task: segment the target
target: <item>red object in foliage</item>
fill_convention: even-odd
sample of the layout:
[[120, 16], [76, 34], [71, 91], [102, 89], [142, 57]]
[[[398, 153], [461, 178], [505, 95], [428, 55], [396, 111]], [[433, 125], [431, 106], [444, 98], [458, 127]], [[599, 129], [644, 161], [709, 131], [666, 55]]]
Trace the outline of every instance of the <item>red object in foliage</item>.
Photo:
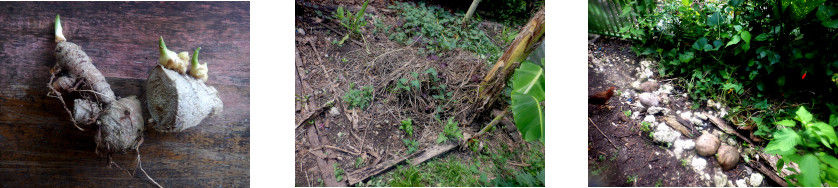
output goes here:
[[804, 73], [801, 78], [801, 79], [805, 79], [806, 75], [807, 72], [804, 72]]

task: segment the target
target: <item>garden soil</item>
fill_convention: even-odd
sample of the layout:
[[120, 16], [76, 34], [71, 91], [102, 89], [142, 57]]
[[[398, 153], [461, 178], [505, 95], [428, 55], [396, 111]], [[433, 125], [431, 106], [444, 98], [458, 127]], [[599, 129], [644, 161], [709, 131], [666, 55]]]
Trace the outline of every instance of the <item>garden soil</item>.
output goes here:
[[[484, 60], [465, 50], [446, 51], [440, 56], [433, 57], [417, 53], [419, 45], [403, 45], [391, 41], [381, 31], [373, 34], [374, 24], [370, 23], [362, 29], [363, 37], [351, 37], [340, 47], [331, 42], [342, 39], [346, 31], [339, 23], [327, 18], [331, 13], [330, 9], [342, 4], [351, 10], [361, 4], [316, 1], [312, 2], [296, 2], [295, 21], [295, 95], [295, 124], [299, 125], [295, 130], [295, 186], [347, 186], [346, 175], [368, 166], [380, 164], [403, 157], [407, 150], [402, 139], [417, 140], [420, 150], [434, 145], [438, 135], [443, 129], [442, 122], [435, 119], [434, 110], [437, 106], [442, 106], [441, 120], [445, 121], [449, 117], [455, 117], [455, 121], [460, 122], [459, 129], [466, 133], [474, 134], [495, 116], [488, 114], [479, 116], [467, 125], [466, 113], [480, 80], [490, 68]], [[458, 102], [441, 103], [432, 99], [428, 89], [419, 92], [395, 93], [390, 91], [399, 78], [406, 77], [412, 72], [422, 73], [429, 68], [435, 68], [439, 73], [440, 82], [447, 85], [448, 91], [454, 91], [452, 98]], [[490, 150], [500, 149], [497, 143], [520, 143], [522, 138], [514, 126], [503, 122], [499, 127], [479, 140]], [[342, 96], [350, 89], [351, 84], [357, 89], [363, 86], [371, 86], [375, 88], [370, 106], [363, 109], [349, 109]], [[398, 16], [396, 11], [387, 8], [387, 3], [376, 1], [367, 7], [367, 14], [393, 26]], [[469, 160], [476, 159], [479, 154], [467, 149], [457, 149], [440, 156], [455, 155], [456, 159]], [[503, 27], [499, 24], [486, 21], [479, 26], [493, 38]], [[413, 119], [414, 134], [409, 136], [399, 129], [400, 121], [408, 118]], [[526, 151], [530, 145], [512, 145], [504, 149]], [[340, 178], [335, 177], [335, 164], [346, 173]], [[526, 161], [521, 156], [509, 160]], [[356, 160], [362, 161], [362, 165], [355, 167]]]

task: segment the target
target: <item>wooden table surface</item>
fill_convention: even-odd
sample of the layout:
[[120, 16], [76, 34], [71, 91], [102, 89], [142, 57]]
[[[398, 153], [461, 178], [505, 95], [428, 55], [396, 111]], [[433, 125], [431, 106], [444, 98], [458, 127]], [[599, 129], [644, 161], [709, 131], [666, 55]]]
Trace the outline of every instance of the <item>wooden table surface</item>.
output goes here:
[[[148, 187], [153, 186], [142, 174], [132, 177], [116, 167], [107, 167], [107, 158], [94, 154], [93, 130], [81, 131], [74, 127], [57, 99], [48, 97], [46, 85], [50, 77], [49, 71], [55, 63], [54, 20], [56, 14], [60, 14], [66, 40], [80, 45], [107, 79], [117, 97], [137, 95], [143, 103], [145, 118], [149, 117], [145, 104], [144, 87], [149, 71], [156, 64], [159, 54], [157, 46], [159, 36], [163, 36], [168, 47], [175, 51], [191, 51], [201, 46], [200, 59], [210, 64], [208, 85], [216, 87], [224, 104], [222, 116], [205, 119], [200, 125], [178, 133], [162, 133], [151, 130], [145, 130], [145, 140], [140, 149], [143, 168], [159, 183], [166, 187], [249, 187], [250, 129], [250, 74], [250, 6], [249, 2], [39, 2], [1, 2], [0, 7], [0, 98], [0, 187]], [[122, 168], [130, 170], [135, 166], [136, 152], [115, 154], [114, 159]]]

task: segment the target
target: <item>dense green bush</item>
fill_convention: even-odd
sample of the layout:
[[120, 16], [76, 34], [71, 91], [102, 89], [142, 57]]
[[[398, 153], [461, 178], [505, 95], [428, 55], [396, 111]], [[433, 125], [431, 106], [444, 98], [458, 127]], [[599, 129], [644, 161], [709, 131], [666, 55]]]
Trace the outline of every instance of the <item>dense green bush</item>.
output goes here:
[[620, 31], [644, 39], [634, 50], [640, 55], [652, 55], [660, 60], [660, 75], [687, 77], [690, 81], [685, 83], [693, 99], [705, 99], [734, 91], [738, 94], [743, 94], [745, 88], [756, 88], [756, 96], [777, 95], [788, 97], [810, 90], [814, 92], [831, 92], [834, 88], [831, 78], [838, 71], [838, 53], [829, 53], [835, 50], [837, 20], [833, 20], [836, 13], [833, 3], [802, 1], [798, 4], [782, 1], [751, 1], [734, 0], [730, 1], [711, 1], [703, 3], [692, 3], [692, 1], [668, 2], [656, 7], [654, 11], [643, 14], [639, 7], [655, 7], [654, 1], [642, 1], [627, 5], [624, 9], [624, 16], [634, 15], [640, 17], [637, 27], [624, 27]]
[[536, 10], [535, 9], [544, 5], [545, 1], [541, 0], [534, 1], [528, 0], [483, 0], [479, 5], [478, 9], [485, 10], [491, 10], [492, 15], [487, 17], [509, 26], [523, 26]]

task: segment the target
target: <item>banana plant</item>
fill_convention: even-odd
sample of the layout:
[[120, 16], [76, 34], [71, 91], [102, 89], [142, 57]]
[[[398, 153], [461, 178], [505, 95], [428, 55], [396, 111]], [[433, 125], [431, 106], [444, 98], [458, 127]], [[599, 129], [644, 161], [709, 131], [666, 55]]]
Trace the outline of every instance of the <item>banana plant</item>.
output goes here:
[[[519, 68], [515, 70], [512, 80], [511, 104], [511, 108], [516, 125], [525, 141], [539, 140], [543, 142], [545, 137], [544, 124], [544, 120], [545, 116], [542, 104], [545, 98], [545, 72], [542, 67], [529, 61], [524, 61]], [[542, 58], [542, 65], [545, 63]]]

